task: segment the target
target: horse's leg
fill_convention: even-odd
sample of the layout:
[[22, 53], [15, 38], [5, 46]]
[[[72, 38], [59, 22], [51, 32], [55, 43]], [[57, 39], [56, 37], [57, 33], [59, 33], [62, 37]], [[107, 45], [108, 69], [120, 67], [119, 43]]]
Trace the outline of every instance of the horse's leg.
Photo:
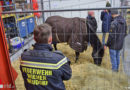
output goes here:
[[57, 44], [56, 43], [54, 44], [53, 45], [56, 51], [57, 49]]
[[80, 53], [75, 51], [76, 58], [75, 63], [78, 61]]

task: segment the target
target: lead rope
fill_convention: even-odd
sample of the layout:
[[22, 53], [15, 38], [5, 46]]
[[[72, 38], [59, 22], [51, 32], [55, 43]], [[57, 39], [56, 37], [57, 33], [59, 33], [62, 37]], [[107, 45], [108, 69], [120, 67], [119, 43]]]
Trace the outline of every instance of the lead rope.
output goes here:
[[85, 24], [86, 34], [87, 36], [87, 19], [85, 19]]
[[[89, 33], [87, 33], [87, 29], [86, 20], [88, 19], [85, 19], [85, 23], [86, 35]], [[86, 40], [85, 42], [88, 44], [88, 42]]]

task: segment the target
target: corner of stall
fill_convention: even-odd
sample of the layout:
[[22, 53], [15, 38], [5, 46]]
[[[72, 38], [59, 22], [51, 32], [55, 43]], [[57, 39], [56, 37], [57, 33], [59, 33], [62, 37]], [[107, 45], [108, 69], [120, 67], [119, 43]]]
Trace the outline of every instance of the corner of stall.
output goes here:
[[21, 15], [9, 14], [4, 14], [6, 15], [2, 15], [3, 23], [4, 23], [4, 27], [6, 35], [7, 42], [8, 44], [9, 52], [12, 53], [12, 50], [15, 49], [20, 49], [22, 46], [23, 45], [26, 43], [24, 42], [25, 40], [26, 39], [30, 36], [32, 35], [35, 25], [35, 19], [33, 14], [23, 15], [19, 14]]

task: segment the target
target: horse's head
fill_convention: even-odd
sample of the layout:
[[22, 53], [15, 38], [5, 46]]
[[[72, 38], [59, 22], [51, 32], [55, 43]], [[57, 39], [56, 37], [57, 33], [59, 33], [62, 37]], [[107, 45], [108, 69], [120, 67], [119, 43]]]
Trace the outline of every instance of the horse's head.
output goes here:
[[99, 67], [101, 65], [103, 56], [104, 56], [104, 46], [102, 44], [101, 47], [98, 49], [93, 50], [92, 56], [94, 60], [94, 64], [98, 65]]
[[96, 28], [94, 28], [93, 24], [87, 21], [86, 23], [87, 29], [87, 41], [90, 42], [91, 45], [93, 49], [92, 56], [94, 60], [94, 64], [95, 64], [100, 66], [102, 61], [102, 59], [104, 55], [104, 47], [100, 41], [96, 33]]

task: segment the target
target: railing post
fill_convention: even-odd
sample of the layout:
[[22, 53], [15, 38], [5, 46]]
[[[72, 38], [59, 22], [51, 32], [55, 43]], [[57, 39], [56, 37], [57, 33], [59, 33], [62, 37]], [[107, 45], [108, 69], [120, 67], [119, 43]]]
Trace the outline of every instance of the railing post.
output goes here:
[[[43, 0], [41, 0], [41, 7], [43, 11], [44, 9], [44, 4]], [[42, 12], [43, 23], [44, 22], [45, 22], [44, 12]]]

